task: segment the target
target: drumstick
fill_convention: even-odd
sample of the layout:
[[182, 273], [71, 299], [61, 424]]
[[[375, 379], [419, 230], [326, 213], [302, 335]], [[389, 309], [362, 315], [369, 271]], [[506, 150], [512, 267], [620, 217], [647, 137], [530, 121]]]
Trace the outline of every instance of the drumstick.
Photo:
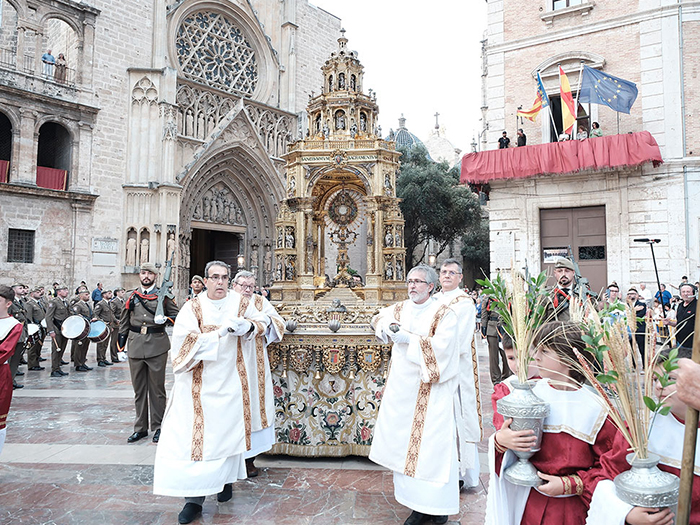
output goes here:
[[[690, 518], [695, 461], [698, 424], [698, 410], [688, 406], [686, 412], [684, 441], [681, 465], [680, 482], [678, 506], [678, 513], [676, 519], [676, 525], [688, 525]], [[700, 365], [700, 317], [698, 314], [696, 305], [694, 335], [692, 350], [692, 361]]]

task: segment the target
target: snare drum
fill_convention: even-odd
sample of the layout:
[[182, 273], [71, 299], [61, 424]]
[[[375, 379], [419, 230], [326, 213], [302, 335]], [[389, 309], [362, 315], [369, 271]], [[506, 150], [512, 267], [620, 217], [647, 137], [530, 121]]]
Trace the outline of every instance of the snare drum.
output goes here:
[[90, 324], [85, 318], [79, 315], [72, 315], [65, 319], [61, 327], [61, 332], [66, 339], [79, 340], [84, 339], [88, 334], [90, 330]]
[[108, 339], [110, 334], [110, 330], [106, 323], [100, 320], [91, 321], [88, 336], [90, 340], [97, 343], [102, 342]]
[[29, 323], [27, 325], [28, 336], [26, 342], [26, 346], [29, 347], [40, 341], [41, 341], [41, 330], [39, 324]]

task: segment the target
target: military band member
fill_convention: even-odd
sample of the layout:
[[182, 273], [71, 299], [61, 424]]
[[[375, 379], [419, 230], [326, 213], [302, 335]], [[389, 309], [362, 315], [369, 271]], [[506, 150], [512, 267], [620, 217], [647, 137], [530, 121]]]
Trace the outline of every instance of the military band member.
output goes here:
[[[113, 312], [110, 306], [109, 302], [112, 298], [112, 294], [111, 290], [106, 290], [101, 293], [102, 299], [96, 303], [94, 313], [95, 317], [103, 321], [110, 328], [116, 324], [116, 320]], [[98, 366], [101, 367], [112, 366], [113, 362], [107, 360], [106, 355], [107, 348], [110, 342], [109, 337], [104, 340], [97, 343], [97, 356]]]
[[[165, 320], [160, 324], [155, 322], [155, 318], [158, 301], [158, 289], [155, 284], [158, 271], [153, 263], [143, 263], [139, 275], [141, 286], [132, 292], [127, 301], [120, 321], [119, 334], [119, 347], [128, 349], [128, 359], [135, 396], [136, 419], [133, 433], [127, 440], [130, 444], [148, 436], [150, 409], [150, 429], [154, 431], [153, 441], [157, 443], [160, 436], [160, 428], [166, 404], [165, 371], [171, 341], [165, 331]], [[171, 299], [166, 298], [163, 305], [166, 318], [174, 319], [178, 315], [179, 308]]]
[[60, 284], [56, 284], [55, 291], [56, 297], [49, 301], [46, 316], [46, 321], [48, 333], [52, 340], [51, 361], [51, 377], [62, 377], [70, 374], [61, 370], [61, 365], [69, 364], [63, 361], [63, 357], [68, 340], [63, 335], [61, 331], [62, 324], [70, 315], [69, 305], [67, 301], [68, 291], [68, 287]]
[[[73, 339], [71, 345], [71, 351], [72, 357], [76, 371], [84, 372], [94, 369], [86, 364], [87, 353], [90, 345], [90, 339], [85, 338], [83, 339]], [[88, 322], [96, 320], [94, 313], [88, 302], [90, 299], [90, 292], [85, 286], [78, 289], [78, 300], [73, 304], [71, 308], [73, 315], [79, 315], [86, 319]]]
[[110, 308], [113, 312], [114, 322], [110, 327], [111, 331], [110, 338], [110, 356], [113, 363], [119, 362], [118, 351], [118, 346], [117, 344], [119, 332], [119, 324], [124, 308], [125, 301], [124, 299], [125, 291], [122, 287], [114, 289], [114, 295], [115, 295], [109, 303]]
[[573, 263], [570, 259], [563, 257], [557, 257], [555, 263], [553, 275], [557, 283], [552, 290], [546, 305], [545, 310], [544, 322], [557, 321], [568, 321], [570, 318], [570, 305], [571, 297], [576, 294], [575, 285], [575, 268]]
[[[27, 322], [40, 326], [45, 317], [45, 311], [39, 301], [41, 297], [41, 288], [37, 287], [32, 290], [30, 294], [26, 299], [24, 304], [27, 317]], [[34, 341], [27, 351], [28, 369], [31, 371], [40, 371], [46, 369], [39, 363], [42, 345], [44, 340], [44, 332], [42, 327], [36, 336]]]
[[17, 383], [14, 377], [24, 375], [24, 373], [18, 370], [22, 360], [25, 348], [25, 344], [27, 339], [27, 319], [26, 310], [24, 304], [24, 298], [27, 288], [24, 284], [16, 283], [12, 287], [15, 294], [15, 298], [9, 308], [8, 312], [23, 325], [22, 334], [16, 346], [15, 351], [9, 361], [10, 365], [11, 376], [13, 379], [13, 389], [22, 388], [25, 386]]

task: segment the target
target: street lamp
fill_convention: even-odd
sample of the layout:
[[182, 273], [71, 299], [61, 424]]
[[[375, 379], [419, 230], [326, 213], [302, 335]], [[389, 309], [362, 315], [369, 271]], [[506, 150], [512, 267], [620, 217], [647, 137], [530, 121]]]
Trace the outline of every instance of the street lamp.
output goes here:
[[237, 263], [238, 269], [244, 269], [245, 265], [245, 257], [243, 254], [239, 254], [237, 257]]
[[653, 245], [656, 243], [660, 243], [662, 241], [659, 239], [639, 238], [634, 240], [633, 238], [634, 242], [641, 243], [649, 244], [651, 251], [655, 272], [657, 281], [658, 291], [662, 308], [662, 314], [663, 318], [666, 318], [664, 303], [663, 293], [661, 291], [661, 285], [656, 262]]
[[436, 261], [436, 255], [432, 253], [430, 253], [428, 257], [429, 266], [434, 267], [435, 267]]

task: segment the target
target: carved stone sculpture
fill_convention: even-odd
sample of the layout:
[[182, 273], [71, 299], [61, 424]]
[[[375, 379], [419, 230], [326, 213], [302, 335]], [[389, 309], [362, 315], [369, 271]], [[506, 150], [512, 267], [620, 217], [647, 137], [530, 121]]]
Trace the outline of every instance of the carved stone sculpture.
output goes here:
[[141, 264], [142, 265], [148, 262], [149, 262], [149, 239], [145, 238], [141, 240], [140, 265]]
[[128, 238], [126, 245], [126, 257], [125, 262], [126, 266], [136, 266], [136, 260], [137, 242], [135, 238]]

